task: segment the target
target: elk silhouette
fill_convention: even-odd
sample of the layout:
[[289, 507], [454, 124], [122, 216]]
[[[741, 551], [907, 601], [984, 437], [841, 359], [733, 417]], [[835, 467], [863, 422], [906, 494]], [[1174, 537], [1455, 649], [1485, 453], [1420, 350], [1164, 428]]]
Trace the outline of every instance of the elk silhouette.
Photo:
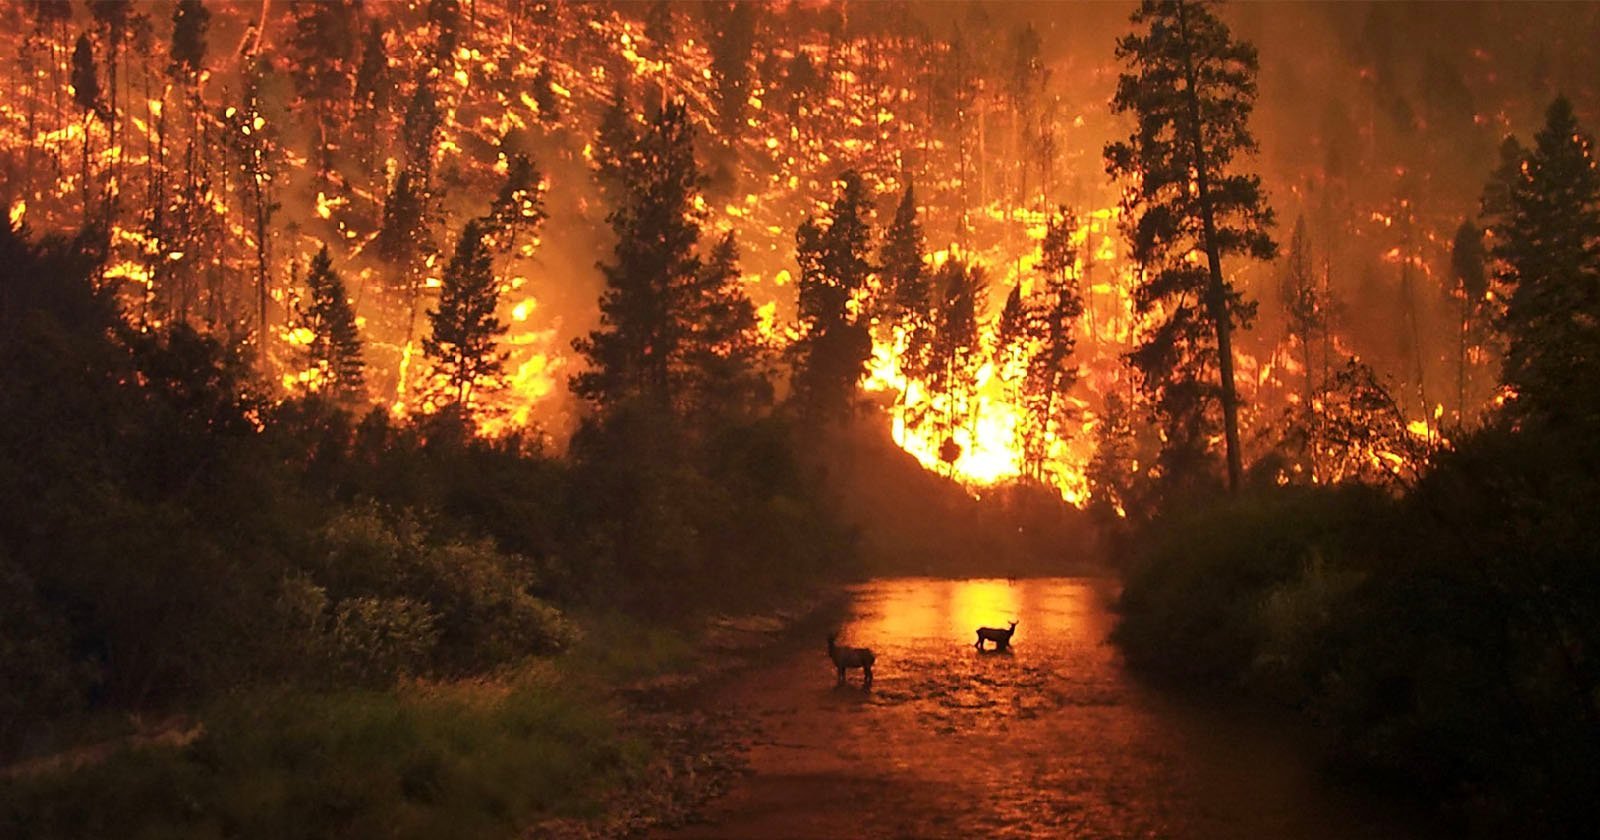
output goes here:
[[860, 668], [863, 672], [863, 689], [870, 688], [873, 677], [872, 669], [876, 658], [873, 651], [867, 648], [836, 646], [836, 635], [829, 635], [827, 642], [827, 651], [836, 668], [839, 686], [845, 683], [847, 669]]
[[1019, 622], [1012, 620], [1007, 629], [1003, 629], [988, 627], [981, 627], [977, 629], [977, 640], [974, 647], [983, 651], [985, 641], [991, 641], [995, 643], [995, 650], [1002, 651], [1008, 649], [1011, 639]]

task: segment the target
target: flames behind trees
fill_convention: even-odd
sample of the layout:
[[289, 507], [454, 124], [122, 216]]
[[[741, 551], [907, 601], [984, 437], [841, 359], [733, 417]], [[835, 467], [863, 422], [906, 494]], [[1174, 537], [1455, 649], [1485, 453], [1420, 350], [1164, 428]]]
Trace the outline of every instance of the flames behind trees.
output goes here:
[[[723, 284], [748, 296], [764, 351], [819, 338], [801, 324], [807, 273], [794, 237], [804, 217], [826, 212], [842, 172], [858, 172], [866, 272], [846, 318], [872, 337], [861, 384], [896, 441], [930, 468], [978, 485], [1025, 476], [1083, 504], [1090, 494], [1088, 467], [1111, 419], [1150, 411], [1121, 357], [1153, 334], [1155, 313], [1137, 305], [1139, 251], [1117, 229], [1135, 223], [1102, 173], [1101, 145], [1126, 130], [1104, 105], [1117, 80], [1109, 39], [1126, 28], [1124, 9], [1074, 7], [1070, 32], [1051, 25], [1062, 10], [1015, 6], [966, 15], [936, 4], [861, 8], [850, 4], [586, 6], [559, 3], [241, 4], [186, 1], [132, 8], [126, 18], [95, 17], [67, 4], [11, 5], [6, 71], [17, 82], [0, 108], [7, 208], [37, 231], [103, 226], [109, 247], [105, 277], [119, 285], [125, 313], [148, 329], [183, 322], [254, 346], [261, 374], [293, 391], [318, 386], [297, 323], [312, 290], [308, 268], [325, 245], [344, 285], [363, 344], [365, 397], [406, 414], [435, 410], [433, 357], [423, 348], [456, 240], [470, 218], [491, 220], [505, 387], [473, 399], [479, 429], [495, 435], [530, 426], [564, 439], [582, 412], [564, 383], [585, 366], [568, 344], [595, 326], [602, 282], [593, 257], [613, 244], [602, 223], [617, 199], [593, 175], [603, 166], [606, 104], [620, 93], [626, 114], [681, 100], [706, 180], [692, 200], [709, 245], [731, 233], [739, 256]], [[1277, 209], [1304, 219], [1316, 295], [1265, 307], [1256, 329], [1234, 335], [1238, 397], [1238, 453], [1282, 481], [1329, 481], [1334, 473], [1267, 457], [1335, 401], [1317, 396], [1353, 356], [1371, 366], [1417, 440], [1436, 443], [1503, 397], [1488, 386], [1496, 362], [1483, 289], [1448, 266], [1454, 231], [1476, 208], [1436, 173], [1444, 165], [1478, 180], [1494, 136], [1526, 119], [1505, 79], [1512, 73], [1548, 90], [1559, 81], [1472, 45], [1481, 33], [1505, 30], [1524, 42], [1544, 36], [1548, 20], [1479, 10], [1450, 24], [1461, 49], [1411, 57], [1390, 35], [1412, 12], [1378, 5], [1337, 10], [1335, 39], [1309, 67], [1285, 59], [1283, 41], [1266, 41], [1258, 122], [1263, 180]], [[1219, 13], [1253, 39], [1330, 11], [1238, 9]], [[1228, 283], [1263, 302], [1282, 269], [1227, 263]], [[1128, 469], [1146, 474], [1175, 440], [1134, 442]], [[1432, 162], [1418, 151], [1445, 129], [1474, 139]], [[1193, 446], [1205, 461], [1227, 448], [1227, 434], [1200, 433]], [[1070, 269], [1047, 265], [1063, 229], [1075, 252]], [[1082, 313], [1047, 288], [1070, 275]], [[1327, 97], [1301, 97], [1312, 71], [1326, 77]], [[805, 376], [777, 376], [777, 396], [807, 388]], [[1403, 341], [1384, 326], [1392, 309], [1406, 326]], [[922, 357], [939, 344], [940, 366]]]

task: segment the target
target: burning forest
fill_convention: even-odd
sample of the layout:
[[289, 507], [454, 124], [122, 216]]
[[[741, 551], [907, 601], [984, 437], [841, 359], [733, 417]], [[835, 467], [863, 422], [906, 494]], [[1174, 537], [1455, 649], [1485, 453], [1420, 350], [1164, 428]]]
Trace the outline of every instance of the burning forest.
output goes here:
[[[0, 520], [1, 639], [0, 708], [0, 759], [19, 762], [66, 748], [98, 709], [168, 712], [282, 683], [316, 695], [379, 687], [402, 708], [453, 720], [476, 702], [515, 718], [536, 705], [576, 732], [617, 720], [527, 688], [528, 669], [607, 644], [647, 646], [664, 661], [597, 665], [573, 679], [607, 684], [665, 668], [690, 619], [872, 573], [1016, 578], [1018, 570], [1118, 572], [1125, 587], [1117, 640], [1132, 666], [1239, 685], [1345, 726], [1340, 758], [1383, 778], [1402, 776], [1476, 825], [1568, 826], [1600, 707], [1593, 526], [1580, 522], [1600, 400], [1600, 183], [1590, 130], [1600, 119], [1600, 6], [1580, 5], [1347, 3], [623, 2], [543, 0], [33, 0], [0, 4], [0, 203], [7, 211], [0, 296], [0, 490], [15, 503]], [[1418, 745], [1476, 728], [1522, 733], [1547, 752], [1511, 770], [1512, 734], [1443, 768]], [[612, 741], [553, 730], [520, 737], [586, 744], [568, 758], [613, 783], [648, 773]], [[1398, 626], [1411, 664], [1492, 648], [1499, 665], [1401, 673], [1382, 661], [1374, 635]], [[986, 583], [950, 594], [963, 619], [1031, 603]], [[585, 805], [546, 791], [501, 809], [517, 825]], [[68, 827], [69, 793], [0, 815]], [[885, 615], [858, 630], [943, 629], [942, 618]], [[1480, 704], [1428, 700], [1472, 684]], [[463, 687], [478, 675], [512, 673], [493, 689]], [[215, 628], [226, 655], [191, 641]]]
[[[282, 399], [320, 391], [407, 417], [460, 406], [488, 436], [524, 429], [563, 446], [585, 412], [567, 384], [592, 363], [571, 346], [597, 324], [604, 279], [593, 265], [615, 239], [605, 220], [615, 207], [601, 180], [608, 117], [638, 128], [669, 103], [682, 103], [702, 176], [690, 201], [701, 240], [733, 235], [737, 287], [755, 308], [754, 330], [781, 400], [794, 374], [781, 360], [807, 330], [796, 303], [804, 271], [795, 236], [805, 218], [827, 219], [846, 174], [859, 178], [863, 273], [850, 293], [848, 320], [871, 333], [862, 391], [900, 445], [930, 469], [976, 487], [1018, 479], [1043, 482], [1078, 506], [1091, 498], [1089, 465], [1109, 435], [1131, 454], [1115, 470], [1148, 471], [1160, 442], [1140, 440], [1125, 423], [1148, 406], [1125, 360], [1160, 315], [1136, 303], [1142, 275], [1127, 240], [1126, 179], [1107, 178], [1101, 149], [1122, 132], [1111, 100], [1120, 66], [1085, 34], [1117, 26], [1112, 9], [873, 7], [812, 3], [694, 6], [489, 2], [121, 5], [12, 4], [3, 131], [10, 219], [36, 233], [96, 229], [125, 316], [145, 330], [182, 323], [241, 344]], [[1477, 189], [1499, 139], [1538, 115], [1514, 99], [1531, 85], [1558, 83], [1500, 67], [1489, 34], [1541, 41], [1555, 25], [1502, 9], [1478, 9], [1452, 25], [1469, 31], [1418, 54], [1376, 34], [1406, 12], [1375, 7], [1360, 14], [1314, 6], [1270, 14], [1243, 9], [1240, 29], [1320, 28], [1328, 78], [1312, 81], [1302, 50], [1266, 51], [1257, 125], [1264, 198], [1277, 215], [1278, 258], [1229, 264], [1229, 279], [1256, 313], [1234, 348], [1244, 460], [1282, 459], [1275, 480], [1324, 482], [1413, 474], [1427, 452], [1496, 404], [1498, 349], [1488, 328], [1497, 300], [1457, 228], [1475, 223]], [[464, 371], [429, 334], [460, 242], [470, 231], [489, 254], [485, 301], [495, 325], [481, 365]], [[1338, 373], [1351, 364], [1392, 395], [1396, 434], [1357, 443], [1314, 433], [1358, 401]], [[353, 320], [342, 343], [318, 300], [336, 279]], [[1302, 92], [1313, 83], [1333, 92], [1311, 104]]]

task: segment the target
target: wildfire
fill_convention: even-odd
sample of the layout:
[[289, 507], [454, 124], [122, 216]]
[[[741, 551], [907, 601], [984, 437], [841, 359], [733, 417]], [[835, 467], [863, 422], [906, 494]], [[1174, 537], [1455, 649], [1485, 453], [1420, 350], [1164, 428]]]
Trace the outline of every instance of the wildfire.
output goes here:
[[[1075, 504], [1088, 498], [1086, 472], [1105, 395], [1131, 393], [1123, 361], [1136, 336], [1135, 285], [1112, 186], [1084, 187], [1102, 171], [1096, 106], [1063, 101], [1055, 157], [1035, 160], [1033, 145], [1007, 136], [1019, 124], [994, 77], [973, 78], [974, 95], [941, 110], [942, 73], [958, 59], [948, 41], [822, 25], [813, 4], [786, 4], [764, 10], [787, 19], [746, 58], [747, 84], [727, 96], [698, 14], [677, 13], [678, 37], [654, 35], [637, 6], [479, 2], [454, 47], [432, 68], [436, 33], [415, 4], [367, 4], [368, 13], [384, 18], [392, 111], [358, 140], [353, 112], [342, 110], [331, 148], [335, 173], [322, 173], [310, 108], [260, 108], [241, 99], [241, 74], [218, 63], [191, 103], [160, 61], [125, 50], [118, 83], [128, 101], [106, 102], [109, 120], [62, 106], [70, 66], [21, 68], [22, 38], [5, 53], [19, 80], [0, 105], [0, 143], [21, 172], [23, 155], [34, 155], [32, 183], [7, 189], [10, 222], [59, 231], [81, 223], [97, 201], [116, 212], [105, 276], [126, 287], [130, 312], [176, 305], [190, 311], [157, 313], [265, 336], [268, 377], [289, 394], [315, 388], [322, 372], [302, 367], [309, 336], [294, 322], [296, 272], [325, 240], [344, 261], [368, 347], [371, 393], [397, 415], [428, 410], [417, 386], [429, 377], [419, 332], [441, 286], [448, 245], [508, 174], [510, 155], [536, 149], [550, 188], [583, 231], [601, 226], [606, 208], [587, 177], [597, 155], [597, 107], [621, 83], [640, 101], [682, 96], [715, 157], [719, 190], [695, 201], [710, 230], [735, 232], [760, 335], [775, 348], [787, 339], [795, 294], [794, 233], [799, 217], [825, 209], [833, 180], [846, 168], [859, 170], [880, 206], [914, 183], [935, 269], [958, 257], [984, 266], [990, 281], [973, 353], [981, 358], [956, 393], [938, 393], [900, 368], [904, 335], [878, 329], [863, 388], [883, 405], [894, 441], [928, 468], [978, 488], [1023, 476], [1025, 440], [1044, 449], [1037, 477]], [[497, 256], [496, 274], [508, 279], [499, 315], [507, 325], [505, 388], [480, 393], [481, 430], [492, 435], [561, 421], [569, 342], [593, 321], [567, 291], [590, 280], [594, 243], [582, 236], [561, 240], [552, 229]], [[1034, 429], [1010, 370], [997, 357], [999, 311], [1012, 287], [1033, 292], [1048, 214], [1067, 195], [1080, 205], [1076, 277], [1086, 310], [1073, 329], [1078, 377], [1062, 419]], [[372, 254], [392, 188], [406, 161], [401, 117], [420, 77], [434, 83], [439, 124], [428, 152], [438, 192], [429, 197], [430, 251], [410, 275]], [[1424, 229], [1408, 244], [1395, 244], [1413, 213], [1371, 212], [1371, 256], [1429, 271], [1442, 246]], [[210, 232], [205, 240], [175, 241], [169, 219], [132, 212], [130, 195], [162, 195], [162, 212]], [[1265, 363], [1245, 366], [1260, 390], [1303, 365], [1266, 347], [1250, 348]], [[255, 26], [257, 10], [216, 3], [217, 32]], [[1437, 439], [1439, 424], [1419, 419], [1408, 426], [1414, 436]], [[541, 38], [529, 38], [528, 5], [542, 6]], [[1097, 70], [1080, 76], [1097, 97], [1111, 81]], [[183, 303], [167, 300], [169, 276], [183, 278]], [[179, 177], [192, 138], [202, 164]], [[245, 164], [271, 160], [272, 171], [252, 177]], [[732, 133], [721, 118], [730, 107], [739, 110]], [[415, 302], [396, 290], [422, 287]]]

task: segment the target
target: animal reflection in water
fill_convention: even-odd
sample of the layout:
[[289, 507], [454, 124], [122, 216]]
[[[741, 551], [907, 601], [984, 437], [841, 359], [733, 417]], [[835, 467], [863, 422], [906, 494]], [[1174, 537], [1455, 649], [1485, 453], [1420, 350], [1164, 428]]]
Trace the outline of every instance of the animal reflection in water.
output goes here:
[[1018, 621], [1012, 620], [1006, 629], [987, 627], [981, 627], [976, 630], [977, 638], [975, 648], [983, 651], [986, 640], [994, 642], [996, 651], [1004, 651], [1008, 649], [1018, 623]]
[[846, 673], [848, 669], [860, 668], [863, 672], [863, 689], [870, 689], [873, 677], [872, 667], [875, 661], [875, 655], [871, 649], [859, 647], [845, 647], [836, 645], [836, 636], [831, 634], [828, 638], [827, 649], [828, 655], [835, 665], [837, 672], [838, 684], [843, 685], [846, 680]]

